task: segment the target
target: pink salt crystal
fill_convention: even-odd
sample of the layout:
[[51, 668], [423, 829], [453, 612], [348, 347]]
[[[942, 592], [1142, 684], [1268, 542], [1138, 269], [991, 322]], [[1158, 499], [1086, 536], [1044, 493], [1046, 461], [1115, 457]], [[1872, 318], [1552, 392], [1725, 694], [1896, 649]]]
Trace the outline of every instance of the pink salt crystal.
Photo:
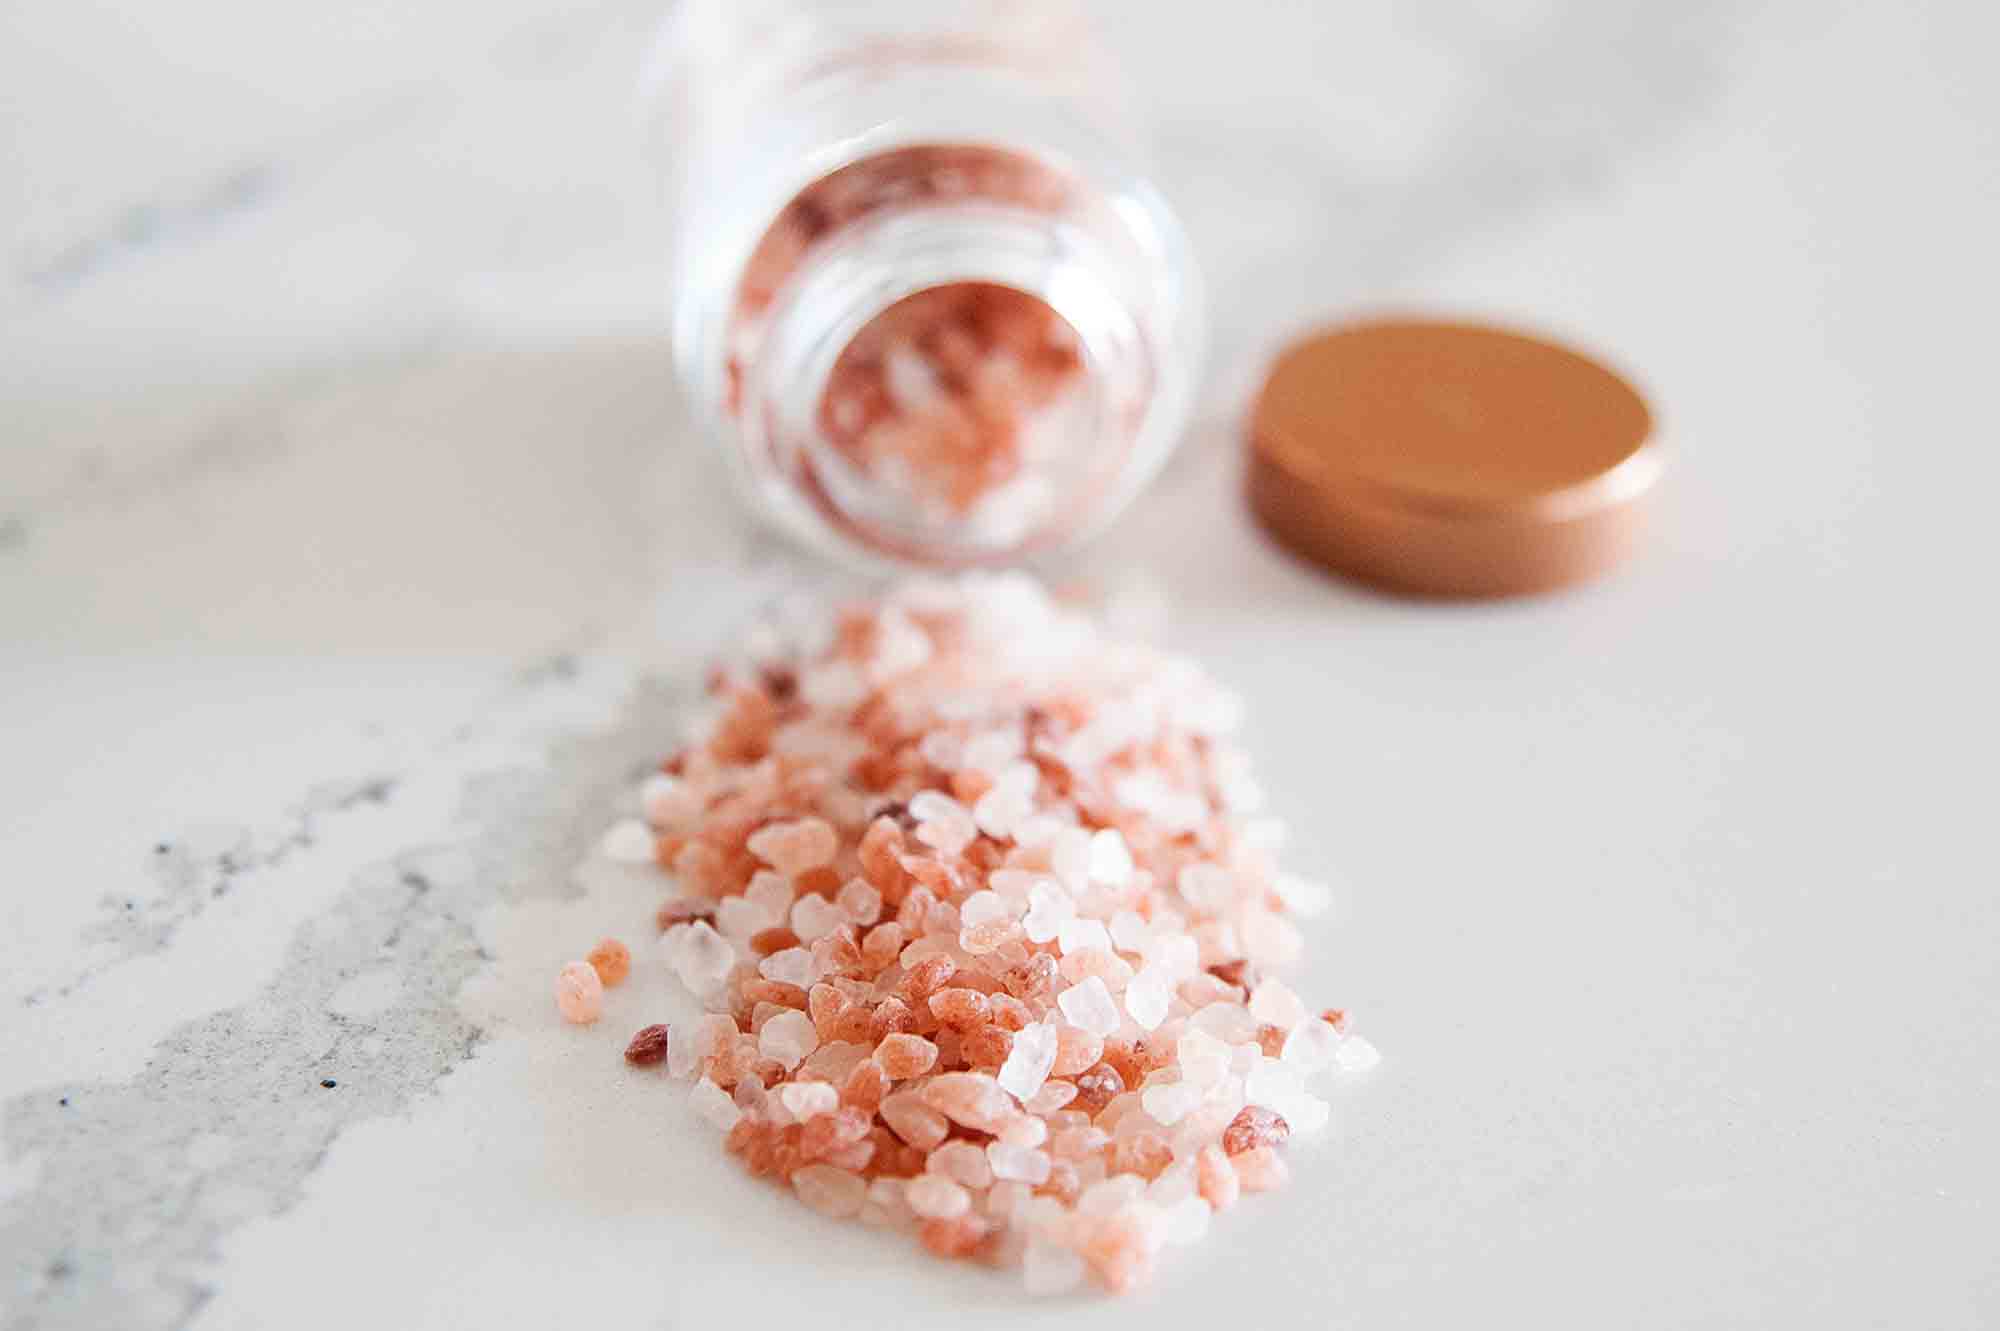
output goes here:
[[931, 995], [927, 1006], [945, 1027], [961, 1032], [970, 1030], [990, 1022], [992, 1010], [991, 1002], [985, 994], [963, 987], [944, 988]]
[[982, 956], [994, 952], [1007, 943], [1021, 936], [1020, 925], [1010, 917], [988, 921], [962, 929], [959, 935], [960, 946], [967, 952], [975, 956]]
[[1111, 1141], [1108, 1133], [1094, 1126], [1081, 1126], [1066, 1129], [1056, 1134], [1051, 1145], [1053, 1152], [1058, 1158], [1076, 1160], [1097, 1154]]
[[909, 1181], [905, 1189], [905, 1199], [912, 1212], [922, 1218], [932, 1220], [949, 1220], [966, 1214], [970, 1207], [970, 1196], [964, 1187], [951, 1179], [938, 1174], [925, 1174]]
[[1135, 974], [1131, 965], [1111, 951], [1100, 948], [1087, 948], [1064, 956], [1060, 964], [1063, 976], [1073, 984], [1094, 976], [1103, 981], [1107, 989], [1114, 992], [1124, 989]]
[[830, 862], [838, 848], [838, 835], [830, 824], [819, 818], [806, 818], [794, 822], [770, 824], [748, 837], [747, 848], [781, 874], [792, 876]]
[[711, 1058], [731, 1046], [739, 1034], [736, 1024], [729, 1017], [719, 1014], [708, 1014], [696, 1020], [692, 1044], [695, 1052], [699, 1058]]
[[836, 1085], [844, 1081], [857, 1066], [868, 1059], [871, 1049], [869, 1044], [840, 1040], [823, 1042], [799, 1064], [794, 1075], [799, 1079], [821, 1080]]
[[1151, 1269], [1152, 1254], [1144, 1226], [1134, 1218], [1108, 1215], [1091, 1226], [1082, 1249], [1082, 1255], [1093, 1273], [1108, 1292], [1119, 1294], [1130, 1292], [1145, 1280]]
[[641, 809], [645, 820], [654, 827], [670, 831], [687, 830], [701, 814], [703, 801], [683, 781], [663, 773], [656, 772], [648, 775], [641, 785], [639, 793]]
[[555, 986], [555, 1001], [560, 1013], [566, 1021], [576, 1024], [591, 1024], [601, 1016], [603, 1008], [603, 983], [595, 967], [586, 961], [573, 961], [565, 964], [558, 975]]
[[988, 1144], [986, 1155], [992, 1177], [1037, 1186], [1047, 1181], [1051, 1172], [1050, 1156], [1042, 1150], [1010, 1144], [1003, 1140], [997, 1140]]
[[924, 1085], [922, 1092], [924, 1103], [964, 1126], [987, 1132], [999, 1132], [1014, 1116], [1014, 1107], [1011, 1099], [994, 1078], [980, 1073], [947, 1073]]
[[1018, 1031], [1034, 1021], [1034, 1013], [1027, 1004], [1007, 993], [995, 991], [989, 995], [993, 1024], [1007, 1031]]
[[936, 1044], [922, 1037], [905, 1033], [893, 1033], [884, 1037], [875, 1052], [875, 1060], [891, 1079], [900, 1081], [918, 1076], [929, 1070], [937, 1060], [938, 1048]]
[[849, 922], [861, 927], [875, 924], [880, 915], [883, 901], [881, 893], [864, 879], [856, 878], [846, 882], [835, 898], [836, 903]]
[[1032, 1114], [1046, 1115], [1061, 1109], [1077, 1097], [1078, 1091], [1074, 1082], [1052, 1078], [1023, 1106]]
[[1219, 1146], [1211, 1144], [1202, 1148], [1196, 1158], [1197, 1189], [1201, 1197], [1216, 1211], [1224, 1210], [1235, 1203], [1240, 1191], [1238, 1176], [1228, 1157]]
[[932, 1152], [927, 1163], [928, 1172], [941, 1175], [972, 1189], [981, 1189], [990, 1185], [995, 1176], [985, 1152], [969, 1141], [948, 1141]]
[[1240, 1188], [1246, 1192], [1259, 1192], [1272, 1190], [1284, 1184], [1289, 1179], [1289, 1169], [1275, 1150], [1268, 1146], [1260, 1146], [1230, 1157]]
[[904, 1195], [904, 1184], [901, 1180], [884, 1177], [878, 1177], [868, 1183], [860, 1216], [863, 1222], [883, 1227], [894, 1227], [908, 1222], [911, 1217]]
[[906, 1143], [920, 1150], [930, 1150], [946, 1139], [949, 1127], [945, 1116], [929, 1106], [917, 1092], [898, 1092], [884, 1098], [879, 1108], [879, 1114], [885, 1124]]
[[999, 1133], [999, 1139], [1011, 1146], [1030, 1148], [1040, 1147], [1046, 1142], [1049, 1130], [1045, 1121], [1030, 1114], [1024, 1114], [1013, 1121]]
[[844, 1218], [855, 1215], [860, 1211], [867, 1192], [867, 1184], [858, 1175], [823, 1164], [813, 1164], [793, 1172], [791, 1183], [801, 1201], [816, 1211], [833, 1218]]

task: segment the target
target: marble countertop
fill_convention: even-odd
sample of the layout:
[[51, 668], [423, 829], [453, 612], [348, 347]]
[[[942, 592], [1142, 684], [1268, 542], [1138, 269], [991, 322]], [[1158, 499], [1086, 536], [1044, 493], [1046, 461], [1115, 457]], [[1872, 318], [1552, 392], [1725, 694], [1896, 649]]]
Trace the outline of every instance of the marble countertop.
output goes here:
[[[1138, 1298], [1020, 1309], [997, 1278], [940, 1267], [748, 1184], [696, 1137], [680, 1099], [622, 1066], [615, 1050], [669, 987], [649, 970], [587, 1035], [554, 1020], [549, 976], [609, 927], [638, 936], [655, 897], [590, 859], [634, 772], [672, 742], [695, 658], [757, 600], [810, 574], [742, 516], [679, 414], [661, 340], [661, 219], [647, 183], [631, 88], [658, 6], [204, 4], [16, 7], [0, 47], [0, 255], [0, 1328], [230, 1328], [937, 1324], [1444, 1326], [1496, 1318], [1554, 1327], [1969, 1327], [2000, 1322], [2000, 908], [1992, 865], [1997, 451], [1990, 397], [2000, 206], [1999, 24], [1990, 6], [1526, 0], [1154, 8], [1121, 30], [1154, 101], [1169, 178], [1221, 296], [1207, 421], [1135, 513], [1060, 573], [1161, 609], [1159, 630], [1250, 696], [1249, 739], [1301, 866], [1339, 884], [1340, 910], [1311, 928], [1307, 994], [1351, 1007], [1388, 1058], [1284, 1194], [1238, 1210]], [[1381, 306], [1495, 315], [1584, 341], [1638, 374], [1659, 404], [1675, 463], [1645, 555], [1604, 585], [1531, 603], [1459, 608], [1382, 600], [1312, 574], [1259, 539], [1236, 500], [1231, 411], [1271, 341], [1307, 321]]]

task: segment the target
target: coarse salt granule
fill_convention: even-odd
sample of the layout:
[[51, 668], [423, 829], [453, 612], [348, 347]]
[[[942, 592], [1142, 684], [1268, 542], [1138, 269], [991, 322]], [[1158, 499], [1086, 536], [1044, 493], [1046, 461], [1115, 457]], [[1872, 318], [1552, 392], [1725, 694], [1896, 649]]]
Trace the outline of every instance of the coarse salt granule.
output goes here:
[[[1365, 1072], [1380, 1057], [1336, 1009], [1315, 1017], [1281, 974], [1305, 942], [1290, 917], [1324, 907], [1325, 889], [1277, 871], [1278, 825], [1246, 816], [1257, 800], [1248, 762], [1229, 740], [1238, 704], [1189, 662], [1109, 637], [1019, 574], [981, 574], [911, 583], [816, 618], [781, 609], [745, 664], [714, 672], [715, 706], [686, 747], [643, 781], [637, 818], [605, 834], [604, 854], [674, 876], [658, 955], [709, 1011], [696, 1021], [635, 1036], [636, 1061], [693, 1082], [688, 1102], [753, 1176], [782, 1180], [812, 1210], [907, 1234], [936, 1256], [1019, 1263], [1031, 1293], [1063, 1293], [1088, 1280], [1121, 1293], [1145, 1278], [1162, 1249], [1200, 1240], [1216, 1212], [1285, 1181], [1288, 1143], [1324, 1130], [1331, 1112], [1310, 1079]], [[622, 959], [608, 946], [563, 971], [557, 1001], [570, 1021], [594, 1020]], [[893, 369], [894, 390], [916, 402], [944, 388], [928, 361]]]

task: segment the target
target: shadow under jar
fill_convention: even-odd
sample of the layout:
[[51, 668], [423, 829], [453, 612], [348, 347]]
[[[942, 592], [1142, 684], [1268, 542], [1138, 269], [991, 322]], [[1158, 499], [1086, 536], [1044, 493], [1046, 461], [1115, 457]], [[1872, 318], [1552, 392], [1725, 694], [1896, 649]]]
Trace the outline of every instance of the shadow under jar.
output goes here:
[[809, 545], [878, 562], [956, 566], [1006, 562], [1082, 538], [1118, 512], [1163, 462], [1186, 422], [1200, 355], [1199, 287], [1180, 225], [1139, 165], [1117, 81], [1072, 2], [685, 0], [664, 31], [660, 65], [674, 204], [673, 323], [676, 361], [705, 429], [722, 443], [757, 505]]

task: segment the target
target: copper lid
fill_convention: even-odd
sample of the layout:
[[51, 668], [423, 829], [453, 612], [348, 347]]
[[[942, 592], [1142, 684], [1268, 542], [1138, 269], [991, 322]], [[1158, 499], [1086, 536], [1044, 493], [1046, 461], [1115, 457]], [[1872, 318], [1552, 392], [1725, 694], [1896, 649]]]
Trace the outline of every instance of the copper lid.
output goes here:
[[1543, 591], [1593, 577], [1618, 562], [1637, 541], [1640, 504], [1661, 469], [1649, 410], [1640, 395], [1617, 374], [1573, 351], [1521, 334], [1476, 325], [1386, 320], [1335, 327], [1293, 344], [1276, 360], [1252, 417], [1248, 489], [1251, 506], [1265, 527], [1292, 550], [1343, 573], [1404, 593], [1492, 598]]

